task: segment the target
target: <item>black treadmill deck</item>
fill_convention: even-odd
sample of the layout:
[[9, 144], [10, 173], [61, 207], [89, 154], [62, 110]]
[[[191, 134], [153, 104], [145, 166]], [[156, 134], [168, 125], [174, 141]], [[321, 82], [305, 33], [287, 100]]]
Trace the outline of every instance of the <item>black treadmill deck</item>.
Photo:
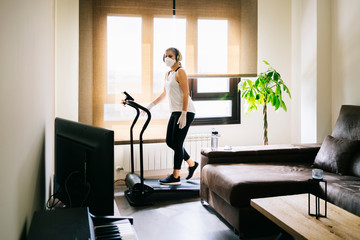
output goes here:
[[153, 205], [157, 201], [162, 201], [178, 199], [193, 198], [198, 198], [200, 189], [200, 179], [192, 179], [188, 180], [184, 179], [181, 179], [181, 185], [161, 185], [158, 179], [144, 179], [144, 184], [154, 189], [147, 194], [143, 195], [139, 195], [138, 191], [134, 192], [129, 189], [125, 191], [125, 195], [131, 206], [140, 206]]
[[144, 183], [149, 186], [153, 188], [156, 191], [173, 191], [171, 190], [178, 191], [199, 191], [200, 189], [200, 179], [192, 179], [188, 180], [184, 179], [181, 179], [181, 185], [164, 185], [160, 184], [159, 179], [144, 179]]

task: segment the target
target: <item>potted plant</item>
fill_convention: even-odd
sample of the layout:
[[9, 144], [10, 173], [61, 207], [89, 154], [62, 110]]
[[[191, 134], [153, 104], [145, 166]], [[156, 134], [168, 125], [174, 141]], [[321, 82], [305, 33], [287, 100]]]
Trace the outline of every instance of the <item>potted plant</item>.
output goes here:
[[280, 73], [275, 70], [267, 61], [262, 61], [268, 66], [268, 70], [266, 72], [262, 72], [254, 82], [249, 79], [243, 80], [239, 83], [238, 87], [241, 92], [241, 97], [246, 101], [245, 108], [245, 113], [249, 113], [250, 111], [257, 110], [258, 106], [263, 105], [263, 115], [264, 145], [268, 145], [268, 133], [267, 110], [267, 104], [269, 103], [275, 107], [275, 111], [281, 108], [287, 111], [286, 103], [283, 100], [283, 92], [287, 93], [291, 99], [291, 94], [288, 88], [281, 77]]

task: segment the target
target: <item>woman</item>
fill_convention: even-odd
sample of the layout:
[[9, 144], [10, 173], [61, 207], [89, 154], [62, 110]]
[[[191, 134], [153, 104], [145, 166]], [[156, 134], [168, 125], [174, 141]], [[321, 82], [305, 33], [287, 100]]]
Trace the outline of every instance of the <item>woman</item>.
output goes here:
[[191, 159], [189, 155], [183, 147], [183, 143], [189, 128], [195, 116], [195, 110], [194, 105], [189, 95], [188, 81], [186, 73], [182, 68], [181, 65], [182, 56], [178, 49], [174, 48], [168, 48], [163, 56], [163, 60], [165, 63], [171, 70], [165, 74], [165, 78], [164, 89], [161, 95], [158, 97], [147, 107], [149, 110], [161, 101], [166, 96], [168, 96], [171, 113], [167, 129], [166, 142], [169, 147], [174, 150], [174, 164], [173, 173], [164, 179], [160, 180], [160, 183], [166, 185], [180, 185], [180, 172], [182, 160], [185, 160], [189, 166], [189, 172], [186, 179], [190, 179], [199, 164]]

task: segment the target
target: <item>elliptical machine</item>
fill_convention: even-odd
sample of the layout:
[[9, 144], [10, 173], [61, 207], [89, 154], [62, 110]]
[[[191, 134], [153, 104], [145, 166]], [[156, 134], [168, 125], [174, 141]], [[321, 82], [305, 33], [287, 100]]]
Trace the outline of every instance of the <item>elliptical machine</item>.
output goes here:
[[[125, 195], [131, 206], [139, 206], [152, 205], [152, 200], [157, 199], [154, 196], [155, 192], [160, 198], [165, 196], [170, 197], [171, 193], [174, 193], [178, 199], [180, 193], [183, 197], [195, 197], [199, 196], [200, 186], [200, 180], [196, 179], [189, 181], [182, 181], [182, 185], [161, 185], [159, 182], [160, 179], [144, 179], [143, 154], [143, 134], [147, 127], [151, 119], [151, 113], [147, 108], [135, 102], [133, 98], [126, 92], [124, 92], [126, 97], [123, 101], [123, 104], [132, 107], [136, 110], [136, 115], [130, 128], [130, 139], [131, 161], [131, 172], [126, 175], [125, 181], [128, 188], [125, 192]], [[134, 152], [133, 129], [140, 115], [140, 110], [144, 111], [147, 115], [147, 118], [140, 132], [139, 138], [140, 160], [140, 175], [136, 174], [134, 168]], [[163, 195], [159, 194], [163, 192]]]

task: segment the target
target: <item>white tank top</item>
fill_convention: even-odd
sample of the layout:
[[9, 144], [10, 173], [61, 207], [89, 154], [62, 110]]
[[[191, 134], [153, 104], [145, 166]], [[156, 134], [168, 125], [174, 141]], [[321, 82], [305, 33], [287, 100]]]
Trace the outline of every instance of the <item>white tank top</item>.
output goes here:
[[[165, 79], [164, 88], [165, 86], [166, 93], [168, 97], [170, 110], [172, 112], [180, 112], [182, 111], [183, 99], [183, 92], [181, 88], [179, 83], [177, 82], [175, 78], [175, 74], [177, 74], [177, 70], [176, 72], [171, 72]], [[190, 112], [195, 113], [195, 108], [192, 100], [189, 95], [188, 103], [187, 112]]]

